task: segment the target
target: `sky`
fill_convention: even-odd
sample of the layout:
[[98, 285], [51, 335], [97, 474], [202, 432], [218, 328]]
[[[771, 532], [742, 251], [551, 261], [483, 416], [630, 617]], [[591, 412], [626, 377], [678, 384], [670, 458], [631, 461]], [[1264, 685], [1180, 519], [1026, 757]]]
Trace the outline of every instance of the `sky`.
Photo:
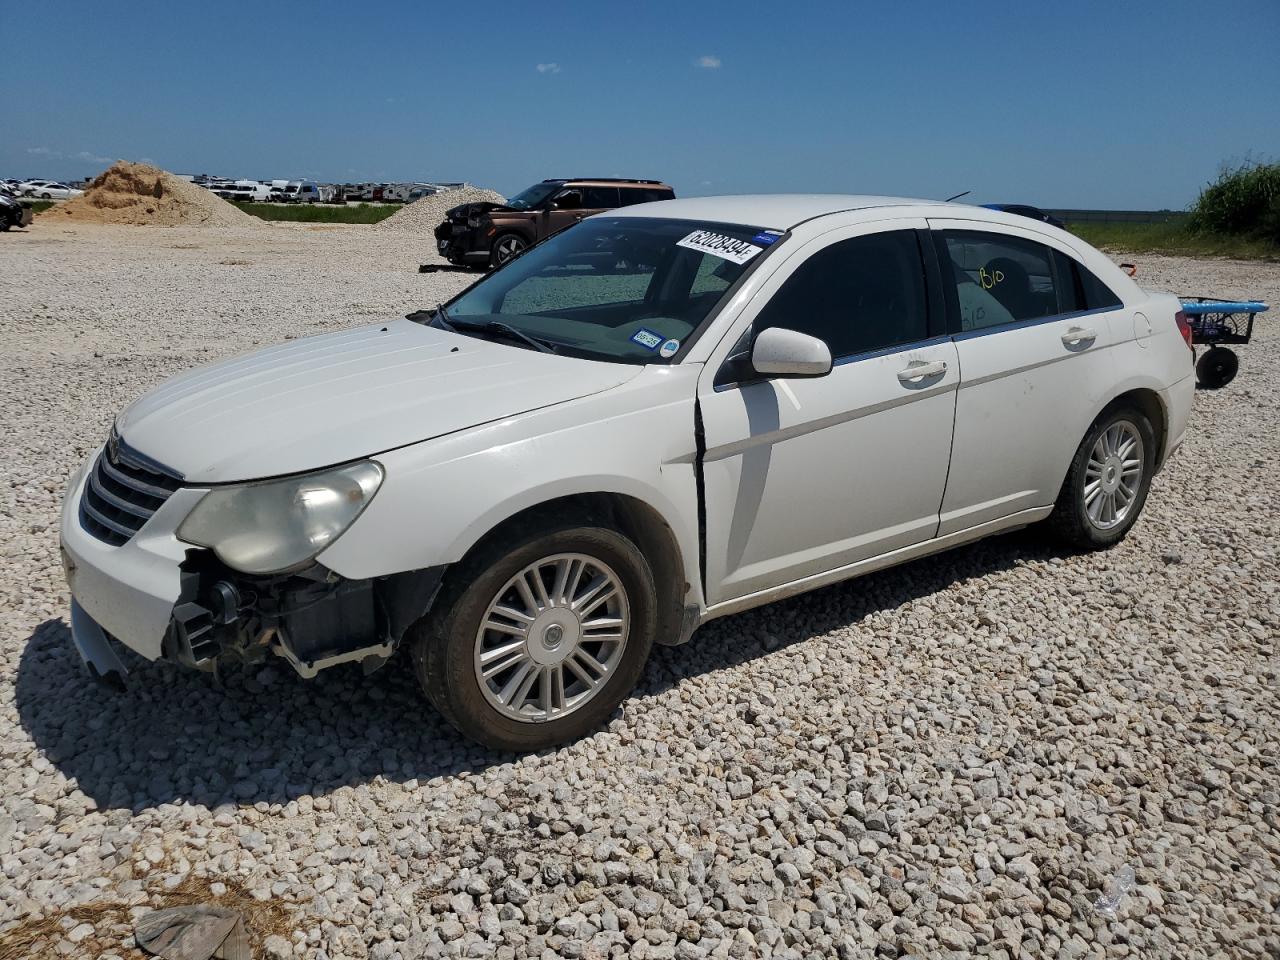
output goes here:
[[1027, 202], [1051, 208], [1182, 209], [1227, 161], [1280, 159], [1280, 0], [1088, 0], [967, 3], [956, 0], [625, 3], [539, 2], [221, 2], [203, 5], [0, 0], [0, 25], [32, 20], [34, 29], [8, 30], [0, 70], [0, 176], [68, 178], [95, 174], [116, 158], [147, 160], [177, 173], [335, 181], [464, 180], [511, 194], [544, 177], [620, 176], [664, 179], [683, 196], [759, 192], [844, 192], [945, 198], [969, 189], [972, 202]]

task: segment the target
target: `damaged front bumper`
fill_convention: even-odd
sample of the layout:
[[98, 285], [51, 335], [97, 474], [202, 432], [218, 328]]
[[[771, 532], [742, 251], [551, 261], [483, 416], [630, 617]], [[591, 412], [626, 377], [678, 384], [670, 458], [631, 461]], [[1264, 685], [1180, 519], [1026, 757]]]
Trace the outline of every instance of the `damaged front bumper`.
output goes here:
[[391, 657], [409, 626], [428, 612], [446, 568], [440, 566], [365, 580], [347, 580], [317, 563], [292, 574], [267, 577], [243, 575], [225, 566], [211, 551], [179, 541], [173, 533], [205, 491], [184, 487], [175, 492], [128, 542], [116, 547], [94, 537], [82, 525], [78, 508], [87, 470], [72, 479], [63, 508], [61, 534], [63, 566], [72, 595], [71, 622], [74, 645], [94, 677], [121, 682], [129, 672], [113, 641], [149, 660], [165, 659], [194, 669], [211, 670], [225, 662], [256, 662], [272, 654], [287, 660], [301, 676], [311, 677], [325, 667], [358, 660], [370, 671]]
[[486, 220], [470, 223], [465, 219], [455, 219], [451, 217], [441, 223], [434, 232], [438, 254], [453, 263], [460, 265], [474, 262], [487, 261], [489, 257], [489, 241], [493, 232], [491, 223]]

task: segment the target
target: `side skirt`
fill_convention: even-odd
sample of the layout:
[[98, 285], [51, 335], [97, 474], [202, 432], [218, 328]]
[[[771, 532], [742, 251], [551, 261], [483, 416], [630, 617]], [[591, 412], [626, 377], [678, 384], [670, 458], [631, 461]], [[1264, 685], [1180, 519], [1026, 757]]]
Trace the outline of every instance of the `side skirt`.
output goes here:
[[703, 612], [699, 624], [724, 616], [740, 612], [922, 557], [934, 554], [999, 533], [1017, 529], [1046, 518], [1052, 511], [1052, 506], [1026, 510], [956, 532], [805, 578], [715, 604]]

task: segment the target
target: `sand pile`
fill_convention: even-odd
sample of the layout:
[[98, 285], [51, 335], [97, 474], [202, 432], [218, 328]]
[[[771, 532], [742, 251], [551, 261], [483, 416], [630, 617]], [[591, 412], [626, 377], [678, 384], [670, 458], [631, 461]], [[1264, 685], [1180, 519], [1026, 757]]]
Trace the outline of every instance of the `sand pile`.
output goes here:
[[261, 226], [263, 221], [244, 213], [206, 189], [153, 166], [125, 161], [118, 161], [93, 181], [82, 196], [50, 208], [40, 215], [40, 219], [108, 224], [171, 226]]
[[464, 203], [477, 202], [505, 203], [505, 197], [491, 190], [469, 186], [458, 189], [450, 190], [424, 197], [407, 205], [396, 213], [374, 225], [374, 229], [421, 234], [430, 234], [444, 219], [447, 210]]

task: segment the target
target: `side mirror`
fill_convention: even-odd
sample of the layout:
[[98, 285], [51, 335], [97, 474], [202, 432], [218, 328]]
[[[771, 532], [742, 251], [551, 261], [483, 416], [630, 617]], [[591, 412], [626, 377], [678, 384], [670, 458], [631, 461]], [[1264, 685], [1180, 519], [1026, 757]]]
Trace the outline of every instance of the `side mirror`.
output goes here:
[[767, 376], [790, 377], [820, 377], [829, 374], [834, 364], [827, 344], [815, 337], [785, 328], [766, 328], [755, 337], [751, 353], [751, 365], [756, 373]]

